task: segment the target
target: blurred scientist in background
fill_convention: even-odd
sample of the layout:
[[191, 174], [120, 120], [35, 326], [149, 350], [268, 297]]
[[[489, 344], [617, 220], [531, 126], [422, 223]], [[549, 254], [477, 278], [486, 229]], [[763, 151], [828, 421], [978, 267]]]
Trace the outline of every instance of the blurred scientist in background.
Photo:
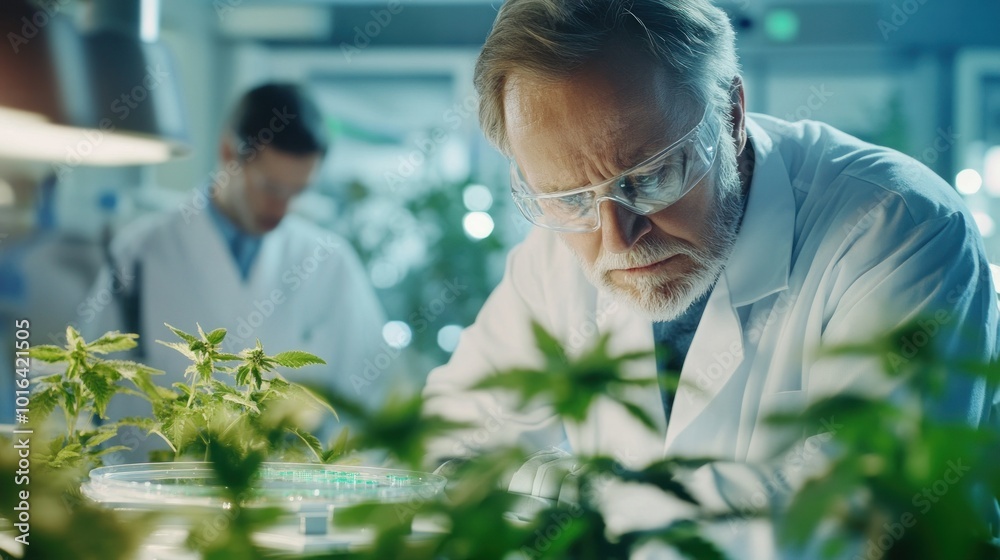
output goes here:
[[[90, 308], [86, 331], [91, 338], [113, 329], [141, 334], [138, 360], [167, 373], [156, 381], [165, 386], [182, 379], [188, 360], [174, 350], [154, 342], [177, 340], [164, 323], [193, 333], [199, 323], [204, 329], [227, 328], [224, 350], [235, 353], [260, 341], [269, 354], [295, 349], [311, 352], [327, 360], [328, 366], [313, 366], [286, 374], [291, 380], [316, 382], [356, 400], [374, 405], [389, 382], [389, 372], [363, 372], [381, 350], [384, 312], [355, 253], [343, 238], [295, 216], [287, 215], [290, 202], [311, 184], [328, 150], [329, 140], [323, 117], [315, 102], [297, 85], [271, 83], [254, 88], [241, 97], [226, 123], [219, 146], [220, 164], [206, 189], [200, 189], [176, 211], [142, 220], [122, 230], [111, 243], [106, 269], [100, 274], [92, 301], [108, 301], [101, 295], [113, 294], [111, 305]], [[114, 399], [108, 412], [113, 418], [150, 413], [148, 404], [136, 398], [121, 396]]]

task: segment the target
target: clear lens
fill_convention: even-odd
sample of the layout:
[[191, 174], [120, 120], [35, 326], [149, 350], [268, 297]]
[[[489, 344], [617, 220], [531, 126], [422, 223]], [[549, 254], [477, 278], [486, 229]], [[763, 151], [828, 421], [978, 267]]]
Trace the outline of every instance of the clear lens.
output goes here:
[[595, 210], [596, 206], [596, 194], [592, 191], [585, 191], [564, 196], [538, 199], [538, 205], [545, 219], [545, 223], [551, 226], [573, 229], [582, 228], [586, 230], [596, 227], [597, 219]]
[[597, 228], [598, 224], [597, 214], [594, 210], [596, 206], [594, 192], [590, 191], [562, 197], [538, 198], [540, 197], [515, 195], [514, 199], [519, 209], [526, 218], [535, 225], [560, 231], [591, 231]]
[[707, 109], [702, 121], [679, 141], [617, 178], [595, 185], [563, 192], [547, 193], [536, 193], [521, 176], [515, 163], [511, 162], [511, 181], [514, 198], [523, 215], [535, 225], [564, 232], [586, 232], [596, 230], [600, 224], [598, 206], [600, 201], [613, 200], [634, 213], [645, 215], [657, 212], [677, 202], [705, 177], [713, 165], [720, 136], [720, 126], [711, 109]]

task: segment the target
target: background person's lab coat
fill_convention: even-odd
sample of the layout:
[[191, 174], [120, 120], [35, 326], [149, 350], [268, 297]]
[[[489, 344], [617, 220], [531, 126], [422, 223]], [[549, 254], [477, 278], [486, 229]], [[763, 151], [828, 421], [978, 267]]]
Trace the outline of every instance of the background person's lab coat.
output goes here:
[[[317, 383], [370, 406], [380, 402], [401, 364], [391, 363], [383, 370], [372, 365], [386, 363], [380, 354], [394, 355], [381, 339], [385, 315], [353, 249], [343, 238], [295, 216], [287, 216], [274, 231], [267, 234], [245, 281], [241, 276], [235, 261], [207, 209], [195, 210], [185, 207], [177, 212], [145, 218], [117, 235], [111, 249], [118, 282], [112, 280], [112, 267], [103, 269], [91, 299], [80, 307], [86, 337], [93, 338], [109, 330], [138, 331], [141, 335], [137, 360], [167, 373], [153, 380], [166, 388], [176, 381], [184, 381], [183, 372], [191, 362], [178, 352], [154, 341], [179, 341], [164, 324], [195, 333], [199, 323], [206, 332], [220, 327], [229, 330], [222, 349], [235, 353], [254, 346], [258, 338], [269, 355], [293, 349], [312, 352], [328, 363], [282, 372], [291, 381]], [[149, 404], [132, 396], [116, 395], [107, 410], [111, 419], [150, 414]], [[137, 451], [122, 458], [128, 461], [144, 459], [151, 442], [142, 440]], [[325, 418], [324, 436], [335, 434], [340, 428], [332, 418]], [[139, 303], [130, 310], [130, 300]]]
[[[652, 323], [595, 289], [584, 276], [575, 258], [553, 233], [538, 228], [509, 256], [505, 277], [485, 305], [475, 323], [465, 331], [451, 361], [430, 374], [427, 386], [428, 412], [481, 427], [438, 442], [429, 461], [466, 455], [470, 449], [520, 442], [533, 449], [560, 445], [575, 454], [612, 456], [628, 467], [639, 467], [666, 456], [715, 457], [719, 462], [694, 472], [691, 479], [696, 495], [708, 508], [724, 510], [745, 508], [756, 495], [776, 504], [822, 460], [821, 442], [811, 437], [802, 453], [774, 458], [774, 454], [801, 435], [778, 431], [763, 421], [774, 412], [797, 409], [825, 395], [847, 391], [890, 391], [876, 360], [847, 358], [814, 362], [818, 347], [868, 340], [912, 319], [944, 309], [928, 338], [948, 355], [987, 360], [997, 354], [997, 305], [982, 242], [972, 218], [950, 186], [920, 164], [897, 153], [860, 142], [825, 125], [806, 121], [794, 124], [754, 114], [747, 124], [757, 160], [745, 216], [731, 257], [708, 302], [682, 370], [680, 390], [667, 428], [653, 358], [632, 364], [630, 374], [654, 382], [627, 395], [659, 423], [651, 433], [612, 400], [600, 399], [582, 425], [563, 424], [544, 406], [519, 413], [504, 394], [464, 390], [488, 374], [514, 366], [541, 367], [529, 323], [535, 319], [576, 354], [592, 345], [602, 333], [610, 333], [612, 354], [653, 349]], [[610, 529], [620, 531], [654, 525], [677, 515], [664, 505], [658, 510], [648, 490], [609, 493], [606, 511]], [[943, 413], [977, 424], [986, 421], [993, 397], [983, 384], [955, 378]], [[761, 545], [740, 538], [760, 538], [722, 529], [734, 558], [767, 556]]]

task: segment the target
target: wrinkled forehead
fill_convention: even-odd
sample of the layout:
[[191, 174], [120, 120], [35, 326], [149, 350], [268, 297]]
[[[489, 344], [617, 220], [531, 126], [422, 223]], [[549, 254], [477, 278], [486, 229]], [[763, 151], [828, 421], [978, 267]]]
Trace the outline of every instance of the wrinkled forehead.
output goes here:
[[525, 73], [512, 74], [505, 85], [504, 98], [505, 122], [513, 156], [526, 180], [536, 188], [548, 190], [582, 186], [595, 181], [596, 176], [607, 178], [634, 166], [683, 136], [699, 121], [703, 113], [689, 97], [679, 92], [669, 72], [654, 61], [620, 57], [589, 64], [570, 76], [554, 79], [540, 77]]

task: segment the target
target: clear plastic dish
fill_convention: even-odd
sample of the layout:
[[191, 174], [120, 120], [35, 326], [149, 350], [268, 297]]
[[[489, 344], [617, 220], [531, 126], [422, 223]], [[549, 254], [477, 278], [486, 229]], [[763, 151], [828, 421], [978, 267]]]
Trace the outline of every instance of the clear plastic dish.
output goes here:
[[[445, 487], [446, 478], [434, 474], [372, 467], [287, 463], [264, 463], [249, 494], [241, 497], [241, 506], [279, 506], [295, 511], [344, 506], [365, 502], [392, 503], [403, 502], [414, 498], [431, 499]], [[231, 500], [208, 463], [197, 462], [131, 464], [103, 467], [92, 470], [89, 481], [82, 486], [83, 493], [92, 500], [110, 507], [117, 507], [161, 509], [165, 506], [195, 506], [228, 507]]]

